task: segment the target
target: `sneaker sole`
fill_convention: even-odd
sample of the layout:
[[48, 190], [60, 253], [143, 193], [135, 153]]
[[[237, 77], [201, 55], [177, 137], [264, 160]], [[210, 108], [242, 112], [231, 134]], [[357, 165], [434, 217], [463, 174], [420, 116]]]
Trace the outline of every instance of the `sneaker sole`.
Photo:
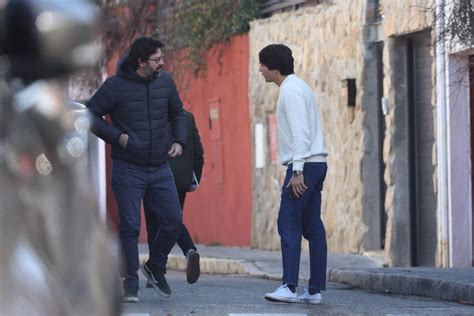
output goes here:
[[273, 302], [293, 303], [295, 303], [298, 301], [295, 297], [294, 299], [290, 298], [277, 297], [271, 296], [266, 296], [268, 295], [264, 296], [266, 300]]
[[[155, 283], [156, 282], [151, 281], [151, 284], [153, 288], [157, 293], [166, 298], [170, 298], [171, 296], [171, 294], [166, 293], [161, 290]], [[147, 279], [148, 280], [150, 280], [152, 278], [151, 273], [148, 272], [145, 268], [145, 266], [144, 265], [141, 269], [142, 272]]]
[[138, 303], [139, 301], [139, 299], [137, 298], [124, 298], [123, 301], [125, 303]]
[[303, 304], [307, 304], [318, 305], [322, 303], [322, 301], [315, 301], [298, 299], [300, 300], [298, 302]]
[[200, 254], [195, 251], [190, 254], [190, 255], [188, 259], [187, 268], [187, 281], [190, 285], [191, 284], [195, 283], [199, 278], [200, 274]]

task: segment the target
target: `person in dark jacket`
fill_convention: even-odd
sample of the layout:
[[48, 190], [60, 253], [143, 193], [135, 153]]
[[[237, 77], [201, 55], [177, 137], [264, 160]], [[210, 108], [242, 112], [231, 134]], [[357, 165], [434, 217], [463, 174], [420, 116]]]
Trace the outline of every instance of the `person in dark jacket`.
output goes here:
[[[185, 147], [181, 156], [170, 159], [170, 165], [175, 181], [182, 210], [183, 209], [187, 192], [195, 191], [200, 181], [204, 164], [204, 151], [194, 117], [192, 113], [185, 110], [189, 128], [187, 141]], [[200, 275], [200, 268], [199, 264], [200, 256], [186, 226], [183, 224], [177, 243], [180, 248], [187, 259], [187, 279], [188, 283], [192, 284], [196, 282]], [[159, 219], [154, 216], [152, 205], [145, 203], [144, 207], [148, 237], [148, 241], [149, 247], [153, 242], [153, 238], [160, 226]]]
[[[112, 186], [117, 202], [120, 220], [119, 229], [119, 236], [125, 261], [124, 285], [124, 302], [138, 302], [138, 292], [139, 284], [137, 271], [139, 267], [138, 240], [140, 229], [140, 208], [142, 200], [150, 206], [148, 211], [158, 218], [161, 224], [151, 242], [149, 259], [142, 268], [144, 275], [149, 279], [157, 292], [166, 297], [170, 297], [171, 291], [165, 278], [167, 257], [181, 232], [182, 222], [182, 212], [173, 177], [168, 162], [168, 156], [175, 157], [180, 155], [187, 140], [188, 128], [182, 104], [174, 82], [170, 75], [162, 70], [164, 63], [161, 49], [164, 45], [159, 41], [149, 37], [140, 37], [133, 42], [128, 53], [118, 64], [117, 74], [105, 80], [86, 106], [94, 116], [92, 132], [112, 146], [111, 153], [113, 162], [112, 175]], [[102, 118], [107, 114], [111, 117], [111, 125]]]

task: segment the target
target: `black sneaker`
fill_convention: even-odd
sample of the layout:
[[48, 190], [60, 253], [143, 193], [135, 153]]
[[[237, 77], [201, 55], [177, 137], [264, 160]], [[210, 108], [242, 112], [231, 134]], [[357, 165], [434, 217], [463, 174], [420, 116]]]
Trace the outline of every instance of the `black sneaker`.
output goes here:
[[159, 273], [154, 274], [148, 266], [146, 262], [145, 264], [142, 268], [142, 272], [151, 284], [157, 293], [161, 295], [166, 298], [172, 297], [171, 296], [171, 290], [169, 286], [163, 273], [157, 274]]
[[200, 275], [200, 256], [198, 252], [193, 249], [190, 249], [187, 254], [187, 269], [186, 271], [187, 281], [190, 285], [191, 284], [195, 283], [198, 279]]
[[134, 290], [124, 289], [123, 302], [126, 303], [137, 303], [139, 302], [138, 295], [138, 291]]

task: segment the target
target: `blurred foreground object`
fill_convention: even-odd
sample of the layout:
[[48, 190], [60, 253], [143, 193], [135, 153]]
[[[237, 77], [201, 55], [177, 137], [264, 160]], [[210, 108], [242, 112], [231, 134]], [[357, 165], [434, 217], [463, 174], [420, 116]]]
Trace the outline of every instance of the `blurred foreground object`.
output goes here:
[[97, 37], [99, 33], [95, 22], [98, 16], [98, 9], [86, 0], [9, 0], [0, 16], [0, 46], [4, 54], [8, 55], [11, 65], [11, 75], [20, 77], [24, 79], [33, 79], [54, 77], [67, 74], [82, 67], [95, 65], [100, 54], [101, 48]]
[[91, 184], [87, 156], [87, 136], [90, 120], [87, 112], [75, 103], [66, 103], [60, 86], [55, 79], [66, 76], [75, 70], [94, 64], [100, 56], [96, 26], [97, 8], [87, 1], [22, 0], [0, 3], [0, 315], [118, 315], [120, 307], [120, 280], [118, 262], [118, 247], [100, 219], [97, 203]]

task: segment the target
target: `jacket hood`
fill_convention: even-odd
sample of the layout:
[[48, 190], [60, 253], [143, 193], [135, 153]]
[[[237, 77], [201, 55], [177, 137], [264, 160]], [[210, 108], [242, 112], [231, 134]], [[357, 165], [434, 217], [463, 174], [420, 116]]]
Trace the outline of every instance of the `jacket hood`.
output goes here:
[[118, 62], [116, 68], [116, 74], [119, 76], [130, 79], [143, 81], [143, 78], [139, 76], [133, 68], [129, 61], [128, 56], [128, 54], [125, 54]]

